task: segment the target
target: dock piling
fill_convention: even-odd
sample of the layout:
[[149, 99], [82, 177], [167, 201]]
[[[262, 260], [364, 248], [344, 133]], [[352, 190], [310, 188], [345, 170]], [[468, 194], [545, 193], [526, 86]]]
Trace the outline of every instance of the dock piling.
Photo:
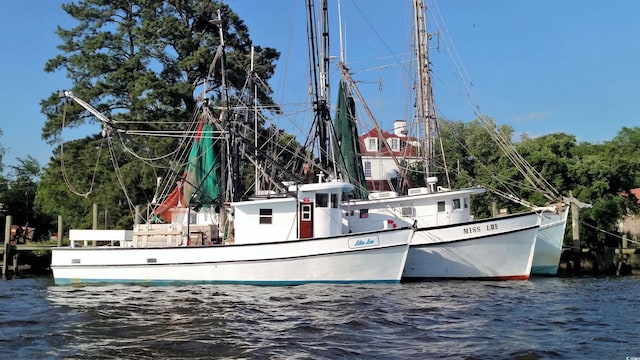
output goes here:
[[10, 235], [11, 237], [12, 216], [7, 214], [6, 218], [6, 222], [4, 238], [4, 249], [3, 253], [2, 274], [2, 278], [7, 280], [7, 275], [9, 267], [9, 263], [11, 246]]

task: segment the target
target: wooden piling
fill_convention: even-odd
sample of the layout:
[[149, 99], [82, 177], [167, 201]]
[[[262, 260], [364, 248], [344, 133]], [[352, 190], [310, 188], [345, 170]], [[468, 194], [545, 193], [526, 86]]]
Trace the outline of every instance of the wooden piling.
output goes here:
[[136, 205], [134, 209], [134, 225], [139, 225], [140, 223], [140, 216], [141, 218], [140, 211], [140, 205]]
[[11, 246], [10, 239], [11, 233], [12, 219], [12, 215], [6, 215], [6, 222], [4, 240], [4, 250], [3, 254], [2, 273], [2, 278], [7, 280], [7, 275], [9, 267], [9, 263]]
[[572, 217], [571, 216], [572, 222], [572, 229], [573, 247], [576, 252], [580, 253], [580, 235], [579, 216], [580, 208], [576, 201], [575, 202], [573, 196], [570, 192], [571, 213]]
[[[93, 230], [97, 230], [98, 228], [98, 207], [97, 203], [93, 203], [93, 224], [92, 228]], [[97, 241], [94, 240], [92, 243], [93, 246], [97, 246]]]
[[57, 240], [57, 244], [60, 248], [62, 246], [63, 232], [63, 222], [62, 217], [60, 214], [58, 217], [58, 227]]

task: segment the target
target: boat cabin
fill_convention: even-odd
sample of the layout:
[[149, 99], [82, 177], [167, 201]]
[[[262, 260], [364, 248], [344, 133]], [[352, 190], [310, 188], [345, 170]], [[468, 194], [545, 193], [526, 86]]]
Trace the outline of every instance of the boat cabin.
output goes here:
[[467, 222], [473, 220], [470, 207], [470, 196], [486, 191], [482, 188], [471, 188], [452, 191], [447, 189], [440, 189], [434, 193], [427, 188], [416, 188], [410, 190], [408, 195], [398, 195], [394, 193], [386, 193], [380, 197], [375, 195], [369, 200], [358, 200], [344, 203], [343, 207], [350, 216], [349, 223], [352, 231], [362, 231], [380, 229], [385, 221], [394, 221], [396, 226], [409, 226], [415, 223], [420, 228], [453, 224]]
[[340, 206], [342, 193], [353, 190], [353, 185], [343, 182], [324, 182], [320, 183], [293, 185], [288, 189], [297, 196], [282, 198], [275, 198], [236, 202], [230, 204], [234, 213], [234, 243], [243, 244], [295, 240], [300, 239], [329, 237], [343, 234], [343, 211]]

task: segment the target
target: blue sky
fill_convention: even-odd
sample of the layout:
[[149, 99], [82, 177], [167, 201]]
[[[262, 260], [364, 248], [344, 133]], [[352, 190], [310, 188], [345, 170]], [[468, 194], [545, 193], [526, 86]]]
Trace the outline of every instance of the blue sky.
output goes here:
[[[430, 14], [440, 15], [446, 27], [440, 26], [440, 47], [431, 51], [434, 68], [434, 85], [439, 113], [448, 119], [470, 121], [479, 113], [488, 115], [498, 123], [511, 125], [516, 132], [536, 136], [559, 132], [575, 135], [578, 141], [596, 143], [611, 140], [622, 127], [640, 126], [640, 0], [447, 0], [436, 3], [428, 2]], [[55, 34], [56, 25], [68, 28], [74, 24], [55, 0], [0, 0], [0, 127], [3, 133], [0, 142], [8, 150], [3, 159], [4, 165], [15, 165], [17, 157], [35, 156], [43, 167], [47, 164], [53, 148], [40, 138], [45, 118], [40, 112], [40, 101], [56, 91], [70, 88], [70, 82], [64, 73], [47, 74], [43, 70], [45, 62], [60, 53], [56, 47], [61, 41]], [[347, 59], [375, 117], [388, 128], [393, 120], [408, 117], [412, 102], [398, 73], [400, 67], [385, 66], [409, 56], [409, 1], [392, 0], [342, 1]], [[302, 103], [306, 97], [306, 53], [305, 12], [303, 0], [229, 0], [229, 4], [247, 24], [255, 44], [277, 48], [282, 54], [275, 77], [271, 81], [276, 100], [285, 103]], [[65, 130], [63, 137], [67, 140], [99, 129], [96, 125], [74, 130]], [[338, 32], [336, 24], [332, 30], [332, 54], [338, 56]], [[458, 53], [461, 62], [456, 69], [450, 59], [449, 53]], [[334, 8], [330, 20], [337, 24], [337, 16]], [[460, 72], [465, 74], [464, 81], [460, 81]], [[339, 78], [333, 69], [332, 79]]]

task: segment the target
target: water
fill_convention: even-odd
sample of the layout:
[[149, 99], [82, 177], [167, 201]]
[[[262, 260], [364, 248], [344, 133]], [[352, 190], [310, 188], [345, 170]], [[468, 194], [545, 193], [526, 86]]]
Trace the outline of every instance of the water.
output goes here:
[[624, 359], [640, 356], [640, 277], [606, 278], [538, 278], [527, 281], [490, 282], [478, 281], [439, 281], [393, 285], [308, 285], [289, 287], [274, 287], [205, 285], [153, 287], [125, 285], [90, 286], [86, 287], [54, 286], [49, 277], [0, 281], [0, 355], [7, 359], [122, 359], [296, 358], [333, 359], [340, 358], [429, 359], [438, 358], [481, 359], [493, 358], [516, 359]]

